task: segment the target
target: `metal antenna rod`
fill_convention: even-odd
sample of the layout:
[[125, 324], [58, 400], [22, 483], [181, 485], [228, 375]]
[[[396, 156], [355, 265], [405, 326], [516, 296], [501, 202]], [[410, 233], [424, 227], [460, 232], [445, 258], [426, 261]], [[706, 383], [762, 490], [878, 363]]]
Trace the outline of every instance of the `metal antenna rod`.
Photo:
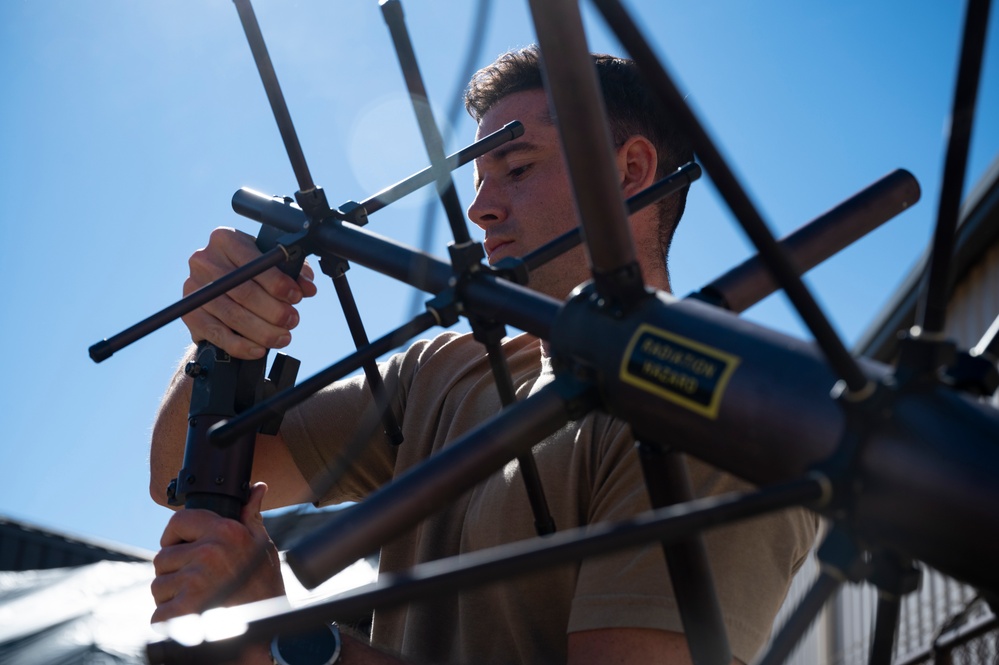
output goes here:
[[921, 315], [917, 318], [923, 333], [941, 333], [945, 324], [950, 270], [968, 155], [990, 8], [990, 0], [970, 0], [966, 12], [960, 60], [950, 122], [949, 135], [940, 200], [928, 274], [927, 290], [921, 304]]
[[225, 423], [219, 425], [209, 433], [212, 441], [218, 445], [229, 445], [240, 436], [255, 430], [262, 423], [274, 415], [283, 413], [326, 386], [363, 367], [365, 363], [393, 350], [404, 342], [436, 325], [437, 321], [431, 312], [424, 312], [400, 327], [365, 346], [302, 382], [266, 400], [260, 402]]
[[[625, 204], [630, 215], [688, 186], [701, 175], [701, 169], [696, 163], [690, 162], [680, 167], [677, 171], [654, 183], [647, 188], [627, 199]], [[536, 269], [582, 243], [583, 237], [581, 226], [563, 234], [520, 258], [530, 271]]]
[[730, 169], [705, 129], [690, 108], [633, 20], [617, 0], [593, 0], [605, 20], [637, 63], [653, 91], [665, 108], [671, 109], [689, 133], [700, 161], [748, 236], [805, 323], [836, 373], [845, 381], [850, 393], [864, 395], [872, 386], [802, 281], [787, 255], [780, 247], [746, 192]]
[[[778, 241], [791, 256], [794, 263], [803, 274], [911, 206], [920, 199], [920, 188], [914, 177], [905, 170], [895, 170]], [[759, 255], [754, 255], [702, 288], [696, 297], [722, 306], [734, 312], [742, 312], [777, 290], [778, 286]]]
[[[453, 136], [451, 130], [457, 124], [463, 108], [463, 90], [476, 71], [476, 64], [487, 41], [484, 37], [487, 31], [492, 0], [478, 0], [472, 27], [469, 33], [467, 50], [458, 76], [456, 89], [450, 95], [451, 103], [446, 113], [445, 142]], [[418, 246], [422, 251], [429, 252], [434, 239], [436, 215], [438, 209], [432, 198], [428, 197], [424, 206], [420, 237]], [[422, 306], [421, 293], [416, 290], [412, 290], [409, 308], [410, 316], [415, 316]]]
[[978, 356], [988, 354], [995, 358], [999, 357], [999, 316], [997, 316], [981, 339], [971, 351], [972, 355]]
[[873, 638], [870, 645], [868, 665], [891, 665], [895, 638], [898, 625], [901, 606], [900, 597], [883, 593], [879, 591], [877, 601], [873, 631]]
[[249, 0], [233, 0], [237, 10], [276, 121], [299, 186], [299, 191], [306, 192], [313, 190], [315, 186], [310, 173], [288, 109], [254, 12]]
[[[692, 534], [686, 538], [661, 543], [669, 576], [679, 611], [692, 662], [696, 665], [728, 665], [733, 659], [711, 568], [702, 534]], [[668, 446], [661, 445], [643, 437], [636, 437], [637, 451], [650, 500], [654, 509], [685, 504], [694, 499], [687, 464], [682, 455]]]
[[[382, 0], [380, 4], [394, 44], [435, 177], [438, 193], [453, 232], [455, 244], [452, 248], [452, 261], [457, 275], [468, 269], [482, 258], [481, 246], [472, 243], [453, 181], [445, 159], [443, 140], [430, 108], [427, 94], [404, 19], [403, 11], [400, 0]], [[506, 407], [517, 401], [512, 380], [500, 342], [502, 328], [496, 329], [488, 322], [471, 319], [476, 339], [485, 345], [503, 405]], [[555, 529], [532, 452], [528, 450], [517, 457], [535, 519], [536, 529], [539, 535], [551, 534]]]
[[824, 569], [784, 625], [776, 635], [766, 652], [754, 665], [780, 665], [786, 661], [826, 602], [841, 585], [842, 580]]
[[[494, 132], [472, 143], [446, 158], [446, 168], [450, 171], [466, 164], [474, 159], [507, 142], [524, 134], [523, 125], [518, 121], [512, 121]], [[388, 205], [434, 181], [436, 177], [432, 167], [427, 167], [417, 173], [395, 184], [380, 191], [364, 200], [360, 204], [368, 215], [375, 213]]]
[[89, 350], [90, 357], [96, 362], [101, 362], [128, 345], [212, 300], [270, 268], [288, 260], [288, 252], [283, 246], [278, 245], [251, 262], [212, 282], [112, 337], [92, 345]]
[[542, 54], [543, 76], [551, 107], [555, 115], [562, 148], [586, 241], [590, 265], [597, 291], [609, 301], [626, 306], [644, 297], [642, 277], [621, 194], [607, 115], [594, 64], [586, 40], [577, 0], [531, 0], [529, 4]]
[[431, 164], [440, 198], [448, 218], [456, 245], [463, 245], [471, 241], [469, 233], [453, 181], [446, 166], [443, 140], [430, 108], [428, 95], [416, 61], [415, 54], [405, 24], [401, 3], [397, 0], [381, 0], [380, 5], [391, 35]]
[[[354, 297], [345, 273], [349, 265], [347, 261], [329, 254], [324, 254], [320, 256], [320, 268], [332, 280], [339, 300], [343, 309], [350, 334], [357, 349], [361, 349], [371, 344], [361, 321], [361, 317]], [[382, 418], [384, 433], [392, 445], [400, 445], [404, 438], [400, 427], [390, 407], [390, 401], [375, 359], [369, 359], [362, 365], [373, 399]]]

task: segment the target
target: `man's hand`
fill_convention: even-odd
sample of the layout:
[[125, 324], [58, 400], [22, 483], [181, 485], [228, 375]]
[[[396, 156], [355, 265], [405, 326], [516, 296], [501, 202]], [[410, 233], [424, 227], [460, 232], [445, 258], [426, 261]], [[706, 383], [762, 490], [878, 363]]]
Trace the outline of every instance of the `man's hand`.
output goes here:
[[213, 607], [237, 605], [283, 595], [284, 589], [277, 549], [266, 532], [260, 510], [267, 485], [257, 482], [238, 522], [205, 510], [182, 510], [172, 516], [161, 539], [161, 549], [154, 559], [155, 578], [150, 588], [157, 607], [150, 620], [154, 623], [188, 614], [200, 613]]
[[[314, 272], [306, 261], [296, 281], [276, 268], [270, 269], [183, 317], [195, 343], [206, 339], [239, 359], [254, 359], [262, 357], [268, 348], [283, 348], [291, 342], [291, 330], [299, 323], [299, 316], [294, 306], [304, 298], [315, 295]], [[207, 246], [195, 252], [189, 259], [190, 275], [184, 284], [183, 292], [185, 296], [260, 256], [253, 237], [232, 228], [217, 228], [211, 235]]]

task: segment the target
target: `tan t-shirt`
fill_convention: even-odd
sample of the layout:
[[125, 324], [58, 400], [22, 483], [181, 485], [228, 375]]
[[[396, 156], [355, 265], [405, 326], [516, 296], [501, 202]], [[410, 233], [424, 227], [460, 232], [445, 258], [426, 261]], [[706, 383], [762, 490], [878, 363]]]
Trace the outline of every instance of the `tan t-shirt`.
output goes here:
[[[375, 613], [372, 643], [421, 663], [565, 663], [568, 632], [600, 628], [633, 627], [683, 631], [659, 544], [653, 544], [478, 588], [464, 589], [399, 609]], [[372, 398], [362, 377], [332, 385], [286, 416], [282, 433], [295, 459], [322, 504], [358, 500], [499, 412], [501, 406], [484, 349], [469, 335], [445, 333], [430, 341], [421, 341], [382, 364], [381, 370], [406, 441], [396, 449], [388, 444], [379, 426], [358, 440], [350, 440]], [[807, 554], [815, 536], [816, 518], [802, 510], [791, 510], [709, 532], [705, 539], [733, 654], [748, 663], [766, 641], [793, 574]], [[622, 519], [650, 508], [631, 433], [626, 423], [601, 413], [591, 413], [537, 444], [533, 451], [551, 513], [559, 529]], [[406, 570], [416, 564], [534, 537], [534, 519], [515, 459], [502, 470], [400, 538], [381, 548], [381, 571]], [[537, 339], [523, 335], [503, 342], [519, 400], [552, 380]], [[747, 484], [691, 458], [688, 463], [694, 494], [701, 496], [749, 488]], [[331, 469], [342, 467], [341, 452], [349, 448], [354, 461], [330, 488]]]

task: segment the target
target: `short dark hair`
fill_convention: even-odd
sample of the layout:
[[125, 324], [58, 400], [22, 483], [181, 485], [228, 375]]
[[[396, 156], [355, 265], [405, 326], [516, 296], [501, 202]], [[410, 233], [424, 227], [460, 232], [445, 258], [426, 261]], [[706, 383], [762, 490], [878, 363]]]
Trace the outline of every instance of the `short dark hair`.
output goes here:
[[[690, 139], [650, 93], [635, 63], [631, 60], [604, 54], [592, 54], [606, 107], [613, 140], [619, 146], [632, 136], [642, 135], [656, 147], [658, 155], [656, 178], [661, 179], [694, 158]], [[470, 80], [464, 95], [465, 108], [477, 122], [500, 100], [514, 93], [543, 88], [540, 50], [537, 44], [503, 53], [491, 64], [478, 71]], [[687, 187], [658, 203], [658, 234], [661, 252], [665, 262], [675, 230], [685, 207]]]

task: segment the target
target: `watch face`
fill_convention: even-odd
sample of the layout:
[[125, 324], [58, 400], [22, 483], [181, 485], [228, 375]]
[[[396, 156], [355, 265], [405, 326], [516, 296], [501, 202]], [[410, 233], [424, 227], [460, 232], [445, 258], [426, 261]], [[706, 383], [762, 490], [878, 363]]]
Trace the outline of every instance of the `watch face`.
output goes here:
[[272, 642], [271, 649], [272, 656], [278, 665], [332, 665], [338, 659], [340, 650], [340, 640], [338, 627], [333, 625], [321, 627], [308, 633], [290, 636], [276, 636]]

